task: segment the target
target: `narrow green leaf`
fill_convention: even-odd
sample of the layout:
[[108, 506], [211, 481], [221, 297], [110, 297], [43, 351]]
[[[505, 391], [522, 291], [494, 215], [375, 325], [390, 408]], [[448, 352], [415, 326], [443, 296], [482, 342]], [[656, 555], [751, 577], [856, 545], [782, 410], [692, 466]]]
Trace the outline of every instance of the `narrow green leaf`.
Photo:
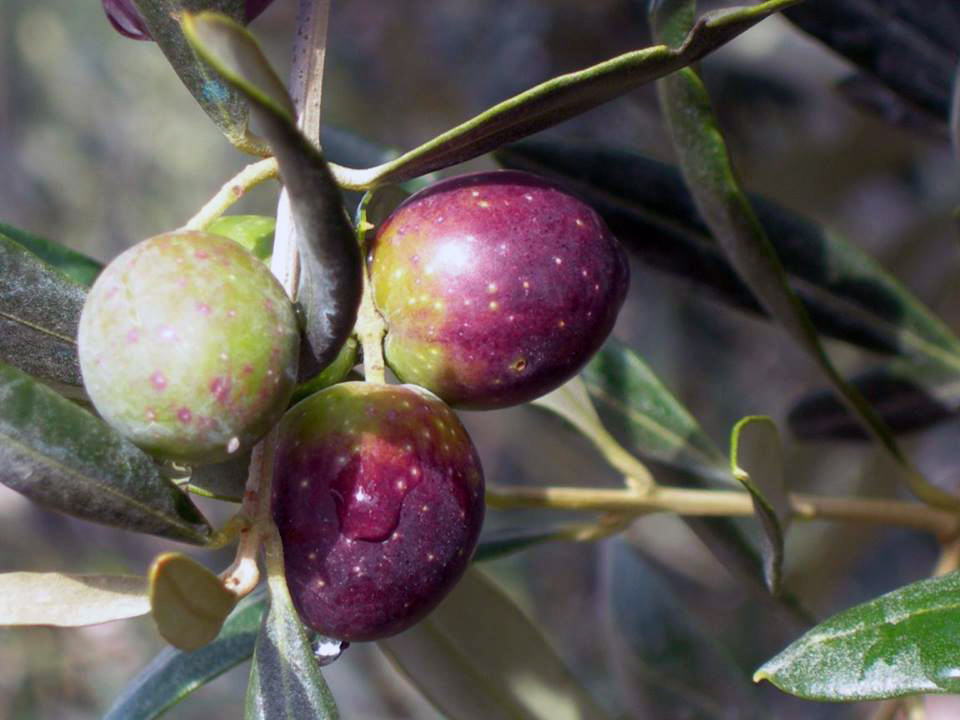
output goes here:
[[0, 482], [47, 507], [92, 521], [197, 544], [205, 543], [211, 532], [209, 525], [187, 496], [160, 475], [154, 462], [144, 453], [97, 418], [16, 369], [0, 364]]
[[730, 459], [732, 474], [749, 492], [763, 531], [761, 543], [765, 579], [772, 594], [780, 594], [784, 551], [784, 532], [791, 516], [791, 509], [784, 478], [782, 453], [779, 435], [776, 425], [768, 416], [748, 416], [737, 422], [731, 432], [730, 447]]
[[573, 540], [581, 533], [598, 528], [596, 523], [554, 525], [545, 527], [516, 527], [500, 529], [485, 533], [481, 536], [471, 562], [484, 562], [507, 556], [547, 542]]
[[355, 323], [362, 290], [362, 261], [353, 230], [343, 206], [343, 198], [323, 155], [297, 128], [291, 102], [282, 83], [267, 62], [255, 40], [241, 25], [215, 13], [184, 17], [183, 26], [192, 46], [206, 60], [211, 63], [228, 83], [246, 97], [278, 162], [285, 189], [289, 198], [302, 262], [302, 280], [298, 296], [306, 317], [305, 336], [319, 370], [333, 362], [352, 331]]
[[45, 262], [76, 282], [86, 287], [90, 286], [103, 267], [99, 262], [67, 247], [4, 223], [0, 221], [0, 236], [4, 236], [21, 245]]
[[[594, 144], [575, 144], [544, 141], [527, 141], [499, 149], [495, 158], [505, 166], [546, 175], [569, 187], [599, 211], [615, 234], [638, 260], [707, 288], [721, 300], [748, 312], [763, 313], [762, 306], [737, 274], [701, 217], [678, 169], [619, 148]], [[750, 195], [749, 199], [780, 260], [792, 287], [805, 306], [818, 332], [880, 352], [929, 359], [960, 371], [960, 342], [950, 329], [874, 259], [843, 238], [761, 197]]]
[[379, 641], [379, 647], [443, 714], [452, 718], [481, 717], [487, 720], [509, 719], [578, 720], [585, 718], [600, 720], [607, 717], [561, 660], [537, 628], [496, 584], [476, 567], [469, 569], [450, 595], [427, 618], [402, 634]]
[[956, 43], [957, 34], [960, 30], [960, 11], [952, 0], [929, 0], [921, 3], [890, 0], [809, 0], [784, 14], [789, 20], [830, 47], [913, 103], [941, 119], [946, 120], [949, 109], [954, 69], [959, 58]]
[[502, 102], [473, 118], [393, 160], [365, 170], [341, 170], [338, 174], [345, 186], [366, 188], [386, 182], [399, 182], [475, 158], [508, 143], [550, 127], [603, 104], [698, 60], [770, 15], [801, 0], [770, 0], [754, 5], [705, 13], [678, 48], [657, 45], [621, 55], [583, 70], [556, 77]]
[[[921, 430], [954, 417], [960, 410], [960, 373], [934, 363], [916, 363], [905, 361], [892, 361], [869, 370], [849, 380], [874, 407], [894, 433], [905, 433]], [[869, 439], [862, 426], [830, 390], [818, 390], [800, 399], [789, 412], [788, 421], [791, 431], [799, 438], [807, 440], [840, 439], [845, 440], [860, 440]]]
[[179, 20], [185, 12], [218, 11], [241, 22], [245, 15], [245, 0], [134, 0], [152, 36], [184, 84], [215, 124], [237, 148], [254, 154], [265, 155], [269, 152], [263, 143], [248, 131], [248, 106], [242, 96], [219, 76], [209, 65], [198, 57], [185, 38]]
[[663, 385], [641, 358], [617, 340], [611, 338], [588, 364], [581, 375], [592, 400], [596, 404], [615, 435], [623, 439], [628, 449], [643, 457], [648, 457], [711, 481], [728, 484], [733, 482], [725, 456], [702, 430], [697, 422]]
[[66, 627], [82, 626], [135, 617], [149, 612], [146, 578], [131, 576], [105, 575], [81, 575], [58, 573], [11, 572], [0, 574], [0, 625], [46, 625]]
[[171, 552], [160, 555], [153, 561], [149, 573], [149, 596], [151, 612], [161, 636], [177, 649], [191, 651], [201, 648], [217, 637], [225, 620], [236, 605], [237, 597], [225, 588], [220, 578], [202, 565], [185, 555]]
[[218, 234], [229, 238], [239, 243], [264, 263], [269, 264], [272, 254], [276, 221], [275, 217], [254, 215], [225, 215], [216, 219], [207, 227], [206, 231], [213, 234]]
[[82, 384], [76, 345], [77, 328], [86, 295], [85, 288], [42, 261], [18, 243], [0, 234], [0, 360], [46, 380], [77, 386]]
[[251, 451], [247, 451], [222, 463], [203, 465], [192, 469], [192, 473], [186, 481], [177, 483], [183, 488], [192, 493], [202, 496], [230, 502], [242, 502], [251, 459]]
[[246, 699], [245, 720], [337, 720], [339, 713], [333, 697], [323, 677], [311, 646], [310, 637], [296, 613], [284, 579], [282, 549], [278, 533], [274, 532], [265, 545], [270, 603], [257, 638]]
[[754, 681], [767, 680], [786, 692], [813, 700], [865, 700], [895, 697], [915, 693], [960, 693], [960, 654], [956, 642], [960, 629], [960, 572], [911, 584], [836, 615], [814, 628], [760, 668], [754, 675]]
[[640, 718], [696, 718], [702, 720], [719, 720], [755, 718], [761, 716], [760, 706], [747, 676], [708, 628], [701, 625], [690, 613], [682, 596], [676, 591], [677, 579], [667, 570], [650, 561], [621, 540], [617, 538], [604, 547], [603, 592], [607, 609], [603, 616], [604, 648], [618, 669], [615, 675], [624, 679], [621, 685], [627, 705]]
[[291, 405], [325, 388], [344, 380], [353, 368], [359, 361], [359, 346], [356, 338], [350, 337], [346, 341], [333, 361], [325, 368], [308, 380], [301, 383], [297, 386], [291, 399]]
[[261, 588], [243, 599], [226, 620], [217, 638], [209, 644], [193, 652], [186, 652], [168, 647], [163, 650], [130, 682], [105, 715], [104, 720], [154, 720], [194, 691], [252, 656], [256, 639], [266, 604], [264, 592]]
[[[815, 360], [844, 401], [900, 466], [906, 483], [920, 499], [937, 506], [960, 509], [960, 498], [931, 484], [912, 466], [879, 416], [854, 387], [846, 383], [836, 370], [818, 340], [815, 329], [802, 305], [790, 288], [782, 265], [748, 199], [740, 189], [732, 163], [712, 109], [709, 96], [698, 73], [689, 66], [658, 82], [658, 92], [682, 171], [700, 212], [733, 266], [771, 316], [781, 324], [791, 338]], [[694, 0], [664, 0], [656, 4], [652, 19], [655, 33], [669, 42], [680, 40], [678, 18], [689, 18]]]

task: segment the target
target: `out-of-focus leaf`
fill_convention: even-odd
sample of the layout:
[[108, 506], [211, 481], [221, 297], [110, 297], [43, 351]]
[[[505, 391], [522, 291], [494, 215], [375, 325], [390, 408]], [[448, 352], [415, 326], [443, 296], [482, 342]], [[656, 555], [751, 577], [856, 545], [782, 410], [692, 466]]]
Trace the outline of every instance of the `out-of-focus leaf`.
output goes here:
[[265, 544], [270, 602], [256, 641], [245, 705], [245, 720], [337, 720], [339, 713], [333, 697], [323, 677], [311, 645], [310, 638], [295, 610], [284, 579], [282, 549], [278, 535], [275, 531]]
[[773, 594], [779, 594], [781, 587], [784, 546], [784, 532], [791, 516], [791, 506], [787, 493], [783, 472], [783, 464], [780, 440], [776, 425], [770, 418], [763, 416], [748, 416], [736, 423], [731, 433], [730, 450], [730, 459], [732, 474], [750, 493], [755, 511], [762, 525], [761, 548], [764, 564], [764, 573], [767, 584]]
[[618, 539], [604, 546], [603, 590], [604, 606], [604, 646], [634, 717], [657, 718], [694, 718], [705, 720], [731, 720], [757, 717], [761, 714], [748, 678], [713, 636], [685, 610], [685, 604], [674, 588], [677, 580]]
[[599, 720], [607, 716], [567, 668], [539, 631], [515, 604], [477, 568], [470, 568], [448, 597], [427, 618], [403, 633], [379, 642], [380, 647], [392, 661], [444, 715], [454, 718], [573, 720], [588, 718]]
[[[956, 371], [934, 363], [915, 363], [903, 361], [893, 361], [871, 369], [849, 380], [876, 409], [893, 432], [904, 433], [921, 430], [955, 416], [960, 409], [960, 376]], [[829, 390], [819, 390], [804, 397], [793, 406], [787, 418], [793, 435], [806, 440], [840, 439], [845, 440], [865, 440], [869, 437], [857, 421]]]
[[45, 263], [18, 243], [0, 234], [0, 361], [8, 363], [45, 380], [78, 386], [82, 384], [76, 345], [76, 333], [86, 294], [85, 288]]
[[855, 74], [840, 81], [836, 86], [837, 91], [851, 104], [866, 113], [876, 116], [891, 125], [914, 133], [924, 138], [939, 142], [949, 142], [948, 126], [943, 119], [926, 112], [873, 77], [865, 74]]
[[266, 604], [263, 590], [258, 590], [241, 600], [225, 622], [217, 638], [209, 644], [193, 652], [186, 652], [167, 647], [163, 650], [130, 682], [105, 715], [104, 720], [154, 720], [198, 688], [251, 657]]
[[581, 375], [591, 398], [616, 436], [623, 439], [628, 449], [638, 454], [693, 473], [702, 478], [728, 484], [733, 482], [726, 457], [706, 435], [696, 421], [663, 385], [641, 358], [617, 340], [611, 338], [585, 368]]
[[151, 611], [160, 635], [176, 648], [188, 651], [196, 650], [211, 642], [220, 632], [224, 622], [237, 603], [237, 597], [225, 588], [219, 577], [202, 565], [181, 553], [164, 553], [156, 558], [151, 566], [149, 574], [149, 596]]
[[814, 628], [760, 668], [754, 675], [755, 681], [768, 680], [784, 691], [805, 698], [830, 701], [880, 699], [915, 693], [960, 693], [960, 661], [956, 640], [960, 631], [960, 572], [911, 584], [834, 616]]
[[135, 617], [149, 612], [146, 579], [141, 577], [112, 575], [75, 575], [60, 573], [11, 572], [0, 574], [0, 625], [46, 625], [68, 627], [82, 626]]
[[[681, 169], [699, 212], [738, 274], [751, 289], [761, 304], [786, 332], [818, 365], [838, 394], [900, 467], [904, 481], [915, 495], [929, 504], [954, 510], [960, 509], [960, 498], [930, 483], [905, 456], [881, 418], [852, 385], [845, 382], [820, 344], [815, 328], [801, 303], [790, 287], [782, 264], [750, 202], [740, 188], [722, 133], [718, 127], [709, 96], [697, 70], [687, 67], [657, 82], [657, 90]], [[692, 22], [694, 0], [662, 0], [655, 4], [651, 19], [655, 34], [667, 42], [682, 42], [684, 28]]]
[[680, 45], [675, 48], [657, 45], [621, 55], [583, 70], [556, 77], [502, 102], [462, 124], [384, 164], [364, 170], [342, 170], [337, 174], [345, 186], [366, 188], [385, 182], [400, 182], [480, 156], [503, 145], [557, 124], [596, 107], [682, 67], [693, 63], [770, 15], [800, 0], [769, 0], [751, 6], [731, 8], [705, 13]]
[[92, 521], [197, 544], [205, 543], [211, 532], [210, 526], [186, 495], [161, 476], [151, 458], [100, 420], [18, 370], [0, 364], [0, 482], [47, 507]]
[[99, 262], [65, 246], [27, 232], [4, 223], [0, 222], [0, 237], [6, 237], [23, 246], [46, 263], [81, 285], [89, 287], [103, 267]]
[[480, 538], [472, 560], [474, 562], [483, 562], [503, 557], [543, 543], [557, 541], [569, 541], [575, 539], [580, 534], [598, 528], [596, 523], [576, 524], [555, 525], [544, 527], [520, 527], [501, 529], [485, 533]]
[[239, 243], [264, 263], [269, 264], [271, 259], [276, 221], [275, 217], [254, 215], [225, 215], [216, 219], [208, 226], [206, 231], [227, 237]]
[[[696, 206], [677, 169], [625, 150], [599, 145], [580, 145], [541, 141], [528, 141], [500, 149], [495, 156], [501, 164], [550, 176], [575, 191], [599, 211], [613, 231], [638, 260], [698, 283], [735, 307], [758, 313], [763, 312], [753, 293], [741, 281], [697, 211]], [[875, 351], [935, 359], [944, 365], [960, 368], [960, 340], [875, 260], [854, 245], [790, 211], [756, 196], [748, 197], [788, 275], [790, 284], [802, 301], [819, 333], [837, 337]]]
[[929, 0], [919, 3], [908, 0], [809, 0], [785, 12], [786, 17], [806, 32], [817, 38], [898, 93], [945, 121], [949, 110], [954, 71], [959, 58], [960, 11], [953, 0]]
[[134, 0], [152, 37], [161, 49], [184, 84], [211, 119], [234, 145], [244, 151], [264, 156], [269, 152], [263, 143], [248, 131], [248, 107], [244, 98], [195, 53], [187, 41], [179, 21], [185, 12], [217, 11], [241, 22], [245, 17], [245, 0]]
[[230, 502], [242, 502], [251, 459], [251, 450], [240, 454], [222, 463], [204, 465], [194, 468], [188, 480], [181, 484], [183, 488], [194, 494]]
[[235, 88], [250, 102], [253, 115], [259, 122], [277, 160], [291, 207], [302, 264], [302, 280], [298, 297], [306, 316], [305, 336], [319, 369], [332, 363], [354, 328], [362, 290], [362, 261], [353, 230], [343, 206], [343, 198], [323, 155], [297, 128], [291, 101], [282, 83], [267, 62], [253, 37], [239, 24], [213, 12], [184, 18], [183, 26], [192, 46]]

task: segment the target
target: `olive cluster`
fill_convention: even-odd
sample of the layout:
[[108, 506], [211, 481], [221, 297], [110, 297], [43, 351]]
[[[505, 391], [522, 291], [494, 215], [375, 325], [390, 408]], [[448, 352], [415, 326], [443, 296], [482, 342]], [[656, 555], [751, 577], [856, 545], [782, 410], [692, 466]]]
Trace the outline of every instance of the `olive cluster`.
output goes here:
[[292, 303], [266, 267], [233, 240], [205, 233], [177, 232], [151, 238], [123, 253], [104, 271], [90, 293], [80, 322], [80, 364], [91, 400], [108, 423], [154, 454], [193, 465], [219, 461], [251, 446], [279, 421], [273, 485], [273, 515], [283, 543], [287, 580], [295, 605], [308, 626], [340, 640], [370, 640], [399, 632], [429, 613], [463, 574], [476, 544], [484, 514], [482, 468], [471, 439], [451, 407], [489, 410], [526, 402], [558, 387], [577, 373], [606, 340], [625, 298], [630, 276], [625, 254], [594, 210], [556, 185], [524, 173], [500, 171], [444, 180], [408, 198], [379, 228], [366, 258], [373, 297], [387, 327], [383, 348], [386, 364], [404, 384], [341, 381], [287, 408], [296, 383], [300, 336]]

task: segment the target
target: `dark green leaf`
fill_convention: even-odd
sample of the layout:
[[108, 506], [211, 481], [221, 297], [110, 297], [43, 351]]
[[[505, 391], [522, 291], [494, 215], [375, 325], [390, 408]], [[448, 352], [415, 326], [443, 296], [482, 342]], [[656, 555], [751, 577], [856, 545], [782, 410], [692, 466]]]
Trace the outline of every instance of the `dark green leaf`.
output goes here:
[[11, 364], [42, 379], [77, 386], [82, 384], [76, 345], [77, 329], [86, 294], [85, 288], [45, 263], [19, 244], [0, 234], [0, 361]]
[[494, 106], [483, 113], [416, 148], [384, 164], [365, 170], [346, 170], [340, 179], [349, 187], [369, 187], [386, 182], [400, 182], [480, 156], [503, 145], [552, 126], [587, 111], [696, 61], [772, 14], [800, 0], [770, 0], [752, 6], [733, 8], [705, 13], [680, 46], [674, 49], [659, 45], [624, 54], [580, 71], [556, 77]]
[[154, 720], [198, 688], [251, 657], [266, 604], [262, 588], [243, 598], [225, 622], [222, 629], [213, 642], [193, 652], [185, 652], [171, 648], [164, 649], [131, 682], [106, 714], [103, 720]]
[[313, 651], [310, 638], [295, 610], [287, 588], [283, 573], [282, 549], [278, 535], [274, 533], [273, 539], [268, 539], [265, 548], [267, 558], [270, 604], [257, 637], [245, 705], [245, 720], [336, 720], [339, 715], [334, 699], [323, 677]]
[[730, 450], [730, 462], [733, 475], [750, 493], [756, 513], [763, 529], [761, 548], [764, 565], [764, 573], [767, 584], [773, 594], [779, 594], [781, 587], [784, 546], [784, 532], [792, 513], [784, 479], [781, 446], [777, 427], [770, 418], [762, 416], [749, 416], [736, 423], [731, 433]]
[[627, 704], [638, 718], [694, 718], [701, 720], [758, 717], [760, 713], [748, 678], [710, 632], [688, 613], [683, 596], [673, 589], [680, 581], [667, 570], [663, 570], [618, 539], [605, 546], [604, 591], [609, 610], [604, 616], [604, 648], [616, 665]]
[[160, 555], [153, 561], [149, 573], [149, 596], [152, 615], [160, 635], [172, 645], [183, 650], [191, 651], [199, 649], [217, 637], [226, 619], [237, 603], [237, 596], [226, 589], [220, 578], [204, 566], [184, 554], [171, 552]]
[[302, 264], [302, 280], [298, 296], [306, 316], [305, 335], [318, 369], [331, 364], [353, 330], [362, 291], [362, 261], [353, 230], [343, 206], [343, 198], [322, 154], [297, 128], [290, 99], [282, 83], [267, 62], [252, 36], [240, 25], [221, 16], [206, 13], [185, 19], [184, 27], [192, 45], [202, 57], [214, 65], [227, 82], [246, 97], [276, 157], [291, 207]]
[[638, 355], [615, 339], [610, 339], [581, 373], [589, 393], [605, 421], [617, 437], [623, 439], [628, 450], [720, 483], [733, 483], [726, 457], [706, 435], [695, 420], [664, 386]]
[[579, 720], [585, 718], [601, 720], [607, 716], [569, 670], [540, 632], [506, 594], [474, 566], [469, 569], [448, 597], [426, 619], [399, 635], [380, 641], [379, 646], [396, 665], [444, 715], [453, 718], [481, 717], [487, 720]]
[[99, 262], [67, 247], [54, 242], [0, 222], [0, 236], [4, 236], [20, 244], [49, 265], [55, 268], [76, 282], [86, 287], [90, 286], [103, 267]]
[[359, 360], [359, 352], [357, 340], [351, 337], [344, 343], [335, 359], [329, 365], [307, 381], [301, 383], [297, 386], [291, 399], [291, 405], [325, 388], [344, 380]]
[[[709, 96], [697, 71], [687, 67], [657, 82], [659, 98], [684, 177], [700, 213], [737, 273], [752, 290], [760, 303], [787, 333], [817, 364], [846, 404], [901, 468], [904, 481], [919, 498], [930, 504], [955, 510], [960, 508], [960, 498], [930, 483], [911, 463], [898, 446], [893, 436], [873, 407], [868, 404], [854, 387], [845, 382], [820, 344], [815, 328], [801, 303], [790, 287], [782, 264], [749, 200], [740, 189], [732, 162], [714, 114]], [[681, 41], [680, 31], [693, 6], [693, 0], [661, 0], [651, 18], [655, 33], [669, 42]]]
[[914, 133], [929, 140], [944, 143], [949, 141], [948, 125], [943, 119], [926, 112], [873, 77], [865, 74], [854, 74], [837, 83], [836, 88], [840, 95], [863, 112], [876, 116], [891, 125]]
[[483, 562], [500, 558], [546, 542], [570, 540], [573, 535], [579, 530], [585, 529], [584, 525], [558, 525], [547, 527], [519, 527], [497, 530], [485, 533], [481, 537], [472, 559], [473, 562]]
[[259, 259], [269, 264], [272, 253], [276, 221], [275, 217], [252, 215], [224, 215], [215, 220], [206, 228], [207, 232], [227, 237], [239, 243]]
[[0, 482], [43, 505], [84, 519], [202, 545], [210, 535], [210, 527], [185, 494], [160, 475], [154, 462], [144, 453], [97, 418], [16, 369], [0, 364]]
[[207, 63], [200, 59], [187, 42], [179, 21], [184, 12], [217, 11], [240, 21], [245, 17], [245, 0], [134, 0], [152, 36], [184, 84], [213, 121], [236, 147], [254, 154], [265, 155], [268, 151], [261, 141], [248, 131], [248, 105], [240, 94], [220, 77]]
[[[574, 190], [601, 213], [614, 233], [639, 260], [699, 284], [733, 306], [757, 313], [763, 312], [754, 295], [739, 278], [701, 218], [678, 170], [628, 151], [605, 146], [529, 141], [498, 150], [499, 163], [549, 176]], [[802, 301], [819, 333], [841, 338], [875, 351], [935, 359], [944, 365], [960, 368], [960, 343], [950, 330], [877, 262], [854, 245], [790, 211], [756, 196], [748, 197], [788, 275], [790, 284]]]
[[183, 488], [194, 494], [230, 502], [242, 502], [251, 459], [251, 451], [247, 451], [222, 463], [203, 465], [192, 469], [191, 475], [185, 482], [179, 483]]
[[925, 580], [904, 587], [836, 615], [814, 628], [760, 668], [754, 676], [755, 681], [768, 680], [784, 691], [805, 698], [830, 701], [880, 699], [915, 693], [960, 693], [960, 656], [956, 640], [960, 633], [960, 572]]
[[[904, 433], [921, 430], [955, 416], [960, 409], [960, 384], [957, 372], [933, 363], [916, 363], [893, 360], [849, 380], [876, 409], [893, 432]], [[863, 440], [868, 438], [862, 427], [829, 390], [819, 390], [799, 400], [791, 410], [788, 419], [790, 429], [797, 437], [807, 440], [840, 439], [847, 440]]]
[[960, 11], [953, 0], [927, 0], [921, 3], [910, 0], [809, 0], [785, 12], [788, 19], [924, 110], [945, 121], [949, 110], [954, 70], [960, 57], [956, 38], [960, 36]]

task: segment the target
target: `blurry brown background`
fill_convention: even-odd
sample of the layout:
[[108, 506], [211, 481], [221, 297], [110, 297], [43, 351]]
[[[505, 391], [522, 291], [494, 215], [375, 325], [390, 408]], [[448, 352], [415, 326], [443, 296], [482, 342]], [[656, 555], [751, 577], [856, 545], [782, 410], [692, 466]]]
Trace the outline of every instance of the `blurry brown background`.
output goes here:
[[[137, 240], [180, 225], [245, 162], [208, 122], [152, 44], [130, 41], [112, 32], [97, 0], [0, 0], [0, 219], [107, 260]], [[879, 258], [954, 328], [959, 328], [956, 229], [950, 214], [958, 196], [957, 167], [946, 141], [893, 129], [850, 108], [832, 89], [848, 68], [779, 18], [772, 18], [705, 60], [704, 71], [745, 184], [837, 229]], [[326, 82], [325, 121], [385, 145], [406, 149], [540, 80], [649, 44], [642, 2], [621, 0], [345, 1], [333, 2]], [[635, 347], [722, 447], [733, 423], [747, 413], [766, 413], [781, 421], [796, 396], [822, 384], [815, 370], [775, 329], [700, 297], [690, 286], [635, 263], [631, 296], [616, 333]], [[671, 710], [651, 703], [640, 675], [611, 648], [607, 607], [610, 543], [593, 546], [550, 545], [489, 566], [511, 589], [605, 704], [621, 717], [671, 717]], [[98, 718], [130, 677], [163, 645], [148, 619], [77, 630], [0, 629], [0, 719]], [[792, 528], [788, 544], [787, 585], [822, 615], [926, 575], [937, 551], [929, 537], [901, 531], [817, 524]], [[710, 629], [720, 628], [744, 674], [795, 636], [777, 616], [751, 602], [678, 521], [655, 516], [638, 522], [631, 539], [659, 562], [676, 567], [692, 615]], [[152, 556], [170, 545], [46, 513], [0, 486], [0, 569], [143, 572]], [[617, 481], [589, 447], [557, 421], [528, 408], [466, 415], [491, 481], [610, 485]], [[372, 647], [356, 646], [326, 672], [345, 718], [437, 718]], [[788, 445], [788, 479], [794, 489], [881, 494], [898, 493], [892, 470], [876, 452], [860, 445]], [[671, 159], [652, 90], [648, 87], [550, 131], [551, 135], [621, 144], [661, 159]], [[928, 476], [956, 490], [959, 480], [955, 421], [907, 440], [905, 446]], [[171, 717], [204, 720], [241, 717], [247, 666], [224, 676], [174, 710]], [[870, 706], [826, 706], [791, 700], [764, 686], [749, 698], [766, 718], [869, 718]], [[253, 27], [278, 67], [286, 69], [296, 0], [278, 0]], [[276, 186], [251, 192], [236, 211], [273, 214]], [[834, 358], [848, 371], [865, 366], [870, 358], [835, 343]], [[960, 715], [949, 698], [930, 703], [931, 718]], [[522, 517], [491, 514], [489, 527], [516, 525]], [[229, 562], [224, 553], [199, 556], [216, 569]], [[227, 509], [206, 504], [221, 519]], [[731, 705], [724, 717], [743, 716]]]

